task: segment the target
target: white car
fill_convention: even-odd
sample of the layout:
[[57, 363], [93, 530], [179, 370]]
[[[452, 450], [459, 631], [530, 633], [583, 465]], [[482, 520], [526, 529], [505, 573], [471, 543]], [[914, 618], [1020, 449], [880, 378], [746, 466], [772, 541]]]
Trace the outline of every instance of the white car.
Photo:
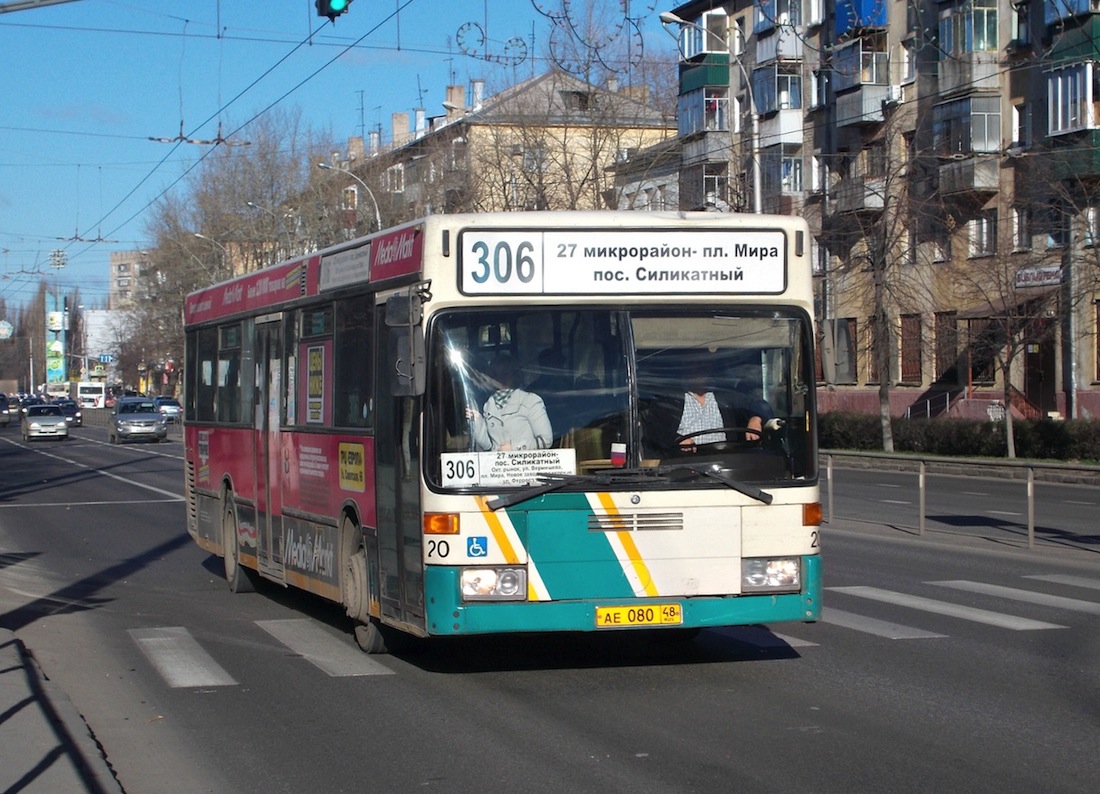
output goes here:
[[60, 407], [50, 404], [30, 405], [24, 410], [21, 421], [21, 431], [23, 440], [27, 442], [36, 438], [50, 438], [67, 439], [69, 434], [68, 423]]
[[158, 410], [165, 418], [170, 423], [179, 421], [182, 409], [181, 405], [175, 398], [166, 396], [153, 397], [153, 402], [157, 406]]

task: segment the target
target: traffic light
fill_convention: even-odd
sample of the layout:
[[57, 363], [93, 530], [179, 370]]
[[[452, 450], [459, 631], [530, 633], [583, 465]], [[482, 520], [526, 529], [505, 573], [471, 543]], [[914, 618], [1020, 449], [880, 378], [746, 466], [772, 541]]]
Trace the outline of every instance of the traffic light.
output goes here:
[[351, 0], [315, 0], [315, 4], [318, 16], [327, 17], [330, 21], [335, 22], [336, 17], [345, 13], [348, 9]]

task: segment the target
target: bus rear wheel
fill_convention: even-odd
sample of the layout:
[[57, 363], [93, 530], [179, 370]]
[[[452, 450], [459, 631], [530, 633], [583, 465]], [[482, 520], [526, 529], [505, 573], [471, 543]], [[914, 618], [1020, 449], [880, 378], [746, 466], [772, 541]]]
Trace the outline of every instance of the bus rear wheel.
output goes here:
[[239, 539], [237, 515], [231, 495], [227, 494], [225, 500], [225, 507], [223, 517], [223, 558], [225, 574], [230, 592], [236, 593], [251, 592], [255, 591], [255, 581], [253, 573], [240, 563]]

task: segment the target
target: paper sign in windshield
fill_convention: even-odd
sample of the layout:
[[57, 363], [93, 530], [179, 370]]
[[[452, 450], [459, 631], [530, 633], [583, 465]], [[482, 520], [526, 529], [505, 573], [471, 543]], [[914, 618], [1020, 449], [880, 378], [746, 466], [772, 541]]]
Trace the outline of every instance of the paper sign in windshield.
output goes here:
[[539, 484], [539, 475], [556, 474], [576, 474], [575, 449], [569, 448], [539, 450], [445, 453], [441, 454], [442, 482], [447, 487], [479, 486], [484, 487], [505, 487]]

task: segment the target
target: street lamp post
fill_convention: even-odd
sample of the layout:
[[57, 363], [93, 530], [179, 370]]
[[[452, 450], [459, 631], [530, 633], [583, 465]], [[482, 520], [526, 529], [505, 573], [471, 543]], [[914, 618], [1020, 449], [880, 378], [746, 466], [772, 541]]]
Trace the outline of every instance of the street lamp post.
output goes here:
[[[750, 76], [739, 54], [735, 54], [732, 43], [720, 37], [715, 33], [701, 25], [686, 20], [671, 12], [663, 12], [659, 14], [660, 23], [666, 27], [673, 24], [694, 29], [719, 39], [726, 48], [732, 61], [736, 63], [741, 73], [750, 105], [752, 162], [753, 200], [753, 212], [758, 214], [762, 212], [762, 190], [760, 152], [759, 113], [756, 104]], [[747, 44], [742, 37], [742, 52]], [[740, 29], [734, 26], [736, 34], [741, 35]], [[679, 42], [679, 37], [670, 32]]]
[[[223, 270], [226, 264], [229, 260], [229, 252], [220, 242], [201, 233], [195, 232], [194, 237], [209, 242], [221, 250], [222, 254]], [[185, 246], [180, 246], [206, 271], [206, 265], [200, 260]], [[211, 274], [207, 271], [215, 280], [221, 275], [218, 273]]]
[[[269, 208], [252, 201], [246, 201], [246, 205], [251, 208], [260, 210], [271, 216], [274, 219], [277, 229], [280, 224], [280, 218], [274, 211]], [[293, 247], [291, 243], [290, 233], [285, 222], [288, 216], [284, 215], [282, 222], [282, 231], [286, 238], [286, 256], [290, 258]]]
[[349, 170], [320, 161], [317, 165], [318, 169], [337, 171], [353, 178], [364, 190], [372, 202], [374, 210], [376, 230], [381, 230], [382, 226], [378, 202], [371, 190], [362, 179]]

